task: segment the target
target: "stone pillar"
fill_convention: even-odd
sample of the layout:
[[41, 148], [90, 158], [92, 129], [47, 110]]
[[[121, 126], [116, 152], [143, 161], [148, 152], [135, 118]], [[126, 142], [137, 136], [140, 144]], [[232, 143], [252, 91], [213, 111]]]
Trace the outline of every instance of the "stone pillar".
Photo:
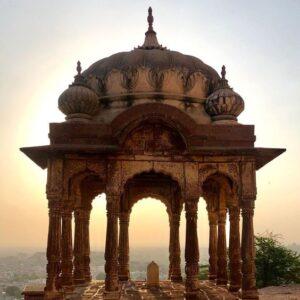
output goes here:
[[181, 269], [180, 262], [181, 264], [181, 260], [180, 253], [181, 255], [180, 247], [179, 234], [180, 218], [180, 214], [172, 213], [169, 217], [170, 228], [169, 251], [169, 279], [174, 282], [182, 282]]
[[72, 211], [69, 209], [65, 209], [62, 213], [62, 232], [61, 247], [62, 251], [61, 271], [62, 269], [61, 282], [62, 286], [66, 289], [72, 289], [73, 283], [73, 260], [72, 237]]
[[118, 276], [120, 281], [126, 281], [130, 279], [129, 262], [129, 226], [130, 212], [121, 212], [119, 216], [120, 229], [119, 238], [119, 272]]
[[75, 210], [75, 228], [74, 249], [74, 283], [77, 284], [81, 284], [85, 283], [84, 261], [84, 224], [83, 226], [84, 221], [84, 217], [85, 211], [81, 208]]
[[119, 203], [120, 199], [119, 195], [108, 194], [106, 195], [107, 203], [107, 223], [106, 234], [105, 257], [105, 271], [106, 275], [105, 282], [105, 292], [117, 292], [119, 288], [118, 283], [118, 223]]
[[197, 209], [198, 199], [192, 199], [194, 200], [189, 200], [185, 203], [186, 217], [186, 234], [185, 253], [186, 267], [185, 265], [186, 279], [186, 299], [198, 299], [199, 283], [198, 279], [199, 267], [198, 262], [199, 264], [199, 251], [197, 231]]
[[218, 239], [217, 248], [218, 246], [217, 252], [218, 256], [217, 263], [217, 278], [216, 283], [219, 285], [227, 285], [228, 276], [227, 273], [227, 259], [226, 238], [226, 231], [225, 227], [226, 223], [226, 209], [220, 209], [218, 213]]
[[83, 264], [84, 276], [85, 282], [90, 282], [92, 277], [91, 275], [90, 266], [90, 236], [89, 231], [90, 217], [91, 207], [90, 207], [88, 208], [87, 208], [82, 212], [83, 214], [82, 220], [83, 224], [82, 223], [83, 229]]
[[217, 211], [208, 209], [209, 229], [209, 270], [208, 279], [211, 280], [215, 280], [217, 277], [217, 251], [218, 235], [217, 230], [218, 218]]
[[241, 273], [241, 255], [240, 240], [239, 221], [240, 211], [239, 207], [231, 206], [229, 209], [230, 228], [229, 247], [229, 275], [230, 273], [229, 282], [229, 290], [232, 292], [238, 292], [241, 287], [242, 274]]
[[47, 249], [47, 274], [46, 285], [45, 290], [47, 295], [50, 296], [46, 298], [51, 298], [52, 292], [54, 295], [57, 290], [57, 283], [59, 278], [60, 270], [61, 249], [60, 245], [61, 239], [61, 210], [60, 199], [54, 198], [48, 196], [49, 216], [48, 236]]
[[242, 206], [242, 215], [243, 219], [242, 232], [242, 299], [259, 299], [258, 294], [256, 286], [256, 282], [255, 273], [256, 272], [255, 265], [255, 255], [254, 232], [253, 224], [254, 208], [254, 199], [243, 199]]

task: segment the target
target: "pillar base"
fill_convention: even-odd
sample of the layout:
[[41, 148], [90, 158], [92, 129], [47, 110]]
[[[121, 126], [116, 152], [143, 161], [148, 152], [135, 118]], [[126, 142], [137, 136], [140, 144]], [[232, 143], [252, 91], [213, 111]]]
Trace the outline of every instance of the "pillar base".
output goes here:
[[118, 279], [120, 280], [118, 281], [125, 282], [127, 281], [131, 278], [127, 275], [119, 275]]
[[45, 291], [44, 294], [44, 299], [49, 300], [62, 300], [63, 298], [63, 293], [59, 291]]
[[228, 280], [224, 279], [218, 279], [217, 277], [216, 282], [216, 284], [222, 286], [227, 286], [227, 284]]
[[190, 292], [185, 292], [185, 299], [190, 300], [199, 300], [201, 299], [199, 291], [188, 291]]
[[120, 292], [119, 290], [117, 291], [105, 291], [103, 297], [105, 299], [111, 300], [120, 299]]
[[259, 295], [257, 289], [254, 289], [250, 290], [241, 290], [239, 293], [239, 297], [242, 299], [259, 299]]
[[208, 279], [212, 281], [216, 280], [217, 276], [213, 274], [209, 274], [208, 277]]
[[63, 291], [67, 293], [75, 291], [74, 290], [74, 285], [62, 285], [62, 287]]
[[75, 277], [74, 281], [74, 285], [83, 285], [87, 283], [88, 282], [84, 279], [86, 278], [78, 278], [76, 279]]
[[239, 285], [231, 285], [229, 284], [228, 290], [233, 293], [236, 293], [240, 290], [241, 286]]
[[89, 276], [85, 276], [85, 281], [86, 283], [90, 283], [92, 279], [92, 276], [88, 275]]
[[181, 275], [172, 275], [170, 279], [172, 282], [183, 282], [183, 279]]

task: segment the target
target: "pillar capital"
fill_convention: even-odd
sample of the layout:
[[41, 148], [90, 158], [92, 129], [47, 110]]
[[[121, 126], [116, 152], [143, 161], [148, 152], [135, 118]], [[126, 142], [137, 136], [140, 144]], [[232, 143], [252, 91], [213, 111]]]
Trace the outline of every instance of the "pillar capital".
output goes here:
[[208, 211], [209, 226], [210, 225], [217, 225], [218, 221], [218, 215], [217, 211], [213, 210], [215, 211]]
[[130, 212], [128, 211], [124, 212], [120, 212], [119, 214], [119, 218], [120, 222], [127, 223], [129, 223], [130, 217]]
[[226, 223], [226, 217], [227, 213], [226, 209], [220, 209], [218, 212], [218, 223]]
[[229, 214], [229, 218], [230, 222], [239, 221], [240, 212], [240, 208], [237, 206], [230, 206], [228, 209]]
[[175, 225], [179, 226], [180, 224], [180, 217], [181, 217], [179, 213], [171, 213], [169, 216], [169, 218], [170, 226]]

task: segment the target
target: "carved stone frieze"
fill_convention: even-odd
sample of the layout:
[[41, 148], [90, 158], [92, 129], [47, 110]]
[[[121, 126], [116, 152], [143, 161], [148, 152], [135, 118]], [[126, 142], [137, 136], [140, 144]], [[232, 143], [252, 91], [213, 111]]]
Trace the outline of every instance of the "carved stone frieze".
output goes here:
[[127, 138], [125, 142], [123, 147], [125, 151], [133, 153], [142, 154], [154, 154], [173, 153], [175, 152], [180, 153], [185, 150], [186, 147], [184, 142], [178, 132], [170, 128], [160, 124], [144, 123], [133, 131]]
[[151, 68], [148, 72], [147, 81], [148, 79], [148, 81], [152, 88], [153, 87], [156, 92], [160, 92], [162, 89], [164, 81], [165, 75], [164, 76], [164, 71], [158, 68]]
[[250, 198], [255, 198], [256, 196], [256, 182], [255, 163], [253, 162], [243, 162], [245, 163], [241, 163], [241, 169], [240, 167], [241, 172], [242, 184], [242, 197], [243, 199]]
[[179, 72], [179, 76], [182, 83], [183, 92], [186, 93], [193, 89], [194, 85], [195, 87], [196, 77], [195, 72], [192, 71], [187, 69], [183, 69]]
[[122, 75], [121, 86], [125, 89], [130, 92], [131, 91], [134, 89], [137, 83], [139, 75], [137, 68], [129, 67], [127, 67], [122, 70]]

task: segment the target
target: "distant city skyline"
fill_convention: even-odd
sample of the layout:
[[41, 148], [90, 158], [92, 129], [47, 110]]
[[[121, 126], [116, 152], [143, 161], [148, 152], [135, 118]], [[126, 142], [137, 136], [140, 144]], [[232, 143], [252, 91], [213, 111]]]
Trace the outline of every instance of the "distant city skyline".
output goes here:
[[[0, 177], [0, 247], [25, 247], [46, 248], [48, 220], [47, 203], [45, 195], [46, 173], [21, 153], [18, 147], [48, 144], [48, 123], [53, 122], [62, 122], [64, 118], [57, 108], [57, 98], [73, 80], [77, 59], [81, 61], [84, 69], [96, 61], [117, 52], [130, 50], [143, 43], [148, 5], [153, 6], [154, 28], [158, 35], [159, 42], [168, 48], [198, 57], [218, 71], [225, 63], [229, 84], [245, 99], [245, 110], [238, 119], [242, 124], [254, 124], [257, 139], [256, 146], [288, 148], [285, 153], [258, 172], [257, 179], [258, 193], [255, 214], [255, 233], [271, 231], [282, 235], [285, 243], [300, 243], [299, 173], [300, 125], [300, 41], [299, 37], [300, 17], [300, 2], [291, 0], [284, 1], [207, 1], [127, 1], [104, 1], [92, 0], [88, 2], [64, 0], [60, 1], [2, 0], [0, 4], [1, 13], [0, 24], [0, 64], [0, 116], [2, 123], [0, 130], [2, 158], [0, 164], [2, 173]], [[130, 226], [130, 242], [132, 246], [168, 246], [169, 232], [168, 219], [165, 207], [161, 202], [147, 199], [137, 203], [133, 210]], [[94, 208], [91, 217], [91, 250], [104, 247], [106, 223], [105, 200], [102, 196], [93, 203]], [[200, 199], [198, 231], [200, 246], [208, 246], [208, 223], [204, 201]], [[183, 213], [181, 224], [181, 247], [183, 253], [185, 224]]]

